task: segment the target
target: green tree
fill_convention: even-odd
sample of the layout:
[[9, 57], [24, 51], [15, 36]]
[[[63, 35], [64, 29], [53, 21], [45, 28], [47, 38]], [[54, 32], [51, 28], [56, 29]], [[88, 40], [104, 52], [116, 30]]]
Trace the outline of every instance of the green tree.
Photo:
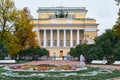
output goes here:
[[120, 41], [119, 39], [114, 48], [114, 54], [116, 54], [114, 60], [120, 60]]
[[109, 65], [110, 64], [113, 62], [114, 58], [115, 55], [113, 51], [114, 49], [114, 47], [118, 40], [118, 38], [114, 33], [114, 31], [109, 29], [110, 30], [105, 30], [107, 31], [95, 39], [96, 45], [100, 47], [101, 47], [102, 51], [101, 55], [103, 55], [103, 57], [107, 57]]
[[[117, 43], [116, 43], [113, 51], [115, 54], [115, 58], [113, 59], [118, 60], [120, 60], [119, 55], [120, 57], [120, 52], [119, 54], [120, 48], [120, 10], [119, 8], [118, 17], [116, 23], [113, 27], [113, 29], [115, 33], [118, 37], [119, 39]], [[116, 1], [118, 6], [120, 5], [120, 0], [114, 0]]]
[[70, 55], [74, 57], [78, 57], [79, 58], [81, 54], [83, 55], [87, 55], [88, 52], [93, 45], [84, 44], [80, 44], [75, 47], [76, 48], [71, 48], [70, 52], [69, 53]]
[[102, 54], [103, 52], [102, 48], [100, 47], [102, 46], [96, 45], [95, 45], [91, 47], [87, 53], [87, 57], [88, 56], [93, 60], [101, 60], [102, 59], [104, 55]]
[[113, 29], [119, 38], [120, 38], [120, 10], [119, 8], [118, 18], [115, 25], [114, 24]]
[[48, 56], [49, 55], [49, 51], [48, 50], [44, 48], [40, 48], [38, 45], [38, 47], [34, 47], [32, 46], [28, 48], [24, 50], [23, 49], [23, 53], [19, 55], [24, 56], [33, 56], [31, 57], [36, 56], [40, 57], [43, 56]]
[[0, 43], [0, 59], [2, 59], [6, 56], [8, 55], [8, 50], [7, 49], [1, 41]]

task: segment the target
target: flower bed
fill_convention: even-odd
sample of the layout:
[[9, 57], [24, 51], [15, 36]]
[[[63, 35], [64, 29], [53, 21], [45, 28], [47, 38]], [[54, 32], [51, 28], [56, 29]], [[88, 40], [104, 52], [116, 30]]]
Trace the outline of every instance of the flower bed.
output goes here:
[[51, 70], [56, 71], [67, 71], [76, 70], [81, 67], [77, 66], [67, 65], [53, 65], [47, 64], [33, 65], [28, 65], [24, 64], [26, 65], [16, 65], [8, 66], [4, 69], [16, 71], [53, 71]]

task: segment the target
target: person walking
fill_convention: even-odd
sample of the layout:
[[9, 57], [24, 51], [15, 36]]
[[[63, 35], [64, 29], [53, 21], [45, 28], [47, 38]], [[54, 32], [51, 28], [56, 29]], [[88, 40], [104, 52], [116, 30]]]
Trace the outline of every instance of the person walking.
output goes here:
[[85, 58], [81, 53], [80, 58], [80, 67], [84, 67], [85, 65], [84, 61], [85, 63]]

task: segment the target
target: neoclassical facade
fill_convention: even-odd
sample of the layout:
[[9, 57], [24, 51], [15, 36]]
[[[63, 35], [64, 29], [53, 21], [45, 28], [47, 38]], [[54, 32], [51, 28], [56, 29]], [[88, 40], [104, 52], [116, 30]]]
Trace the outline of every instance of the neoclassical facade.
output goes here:
[[34, 24], [34, 31], [36, 31], [37, 35], [36, 40], [37, 38], [38, 45], [41, 47], [43, 47], [49, 50], [50, 56], [54, 56], [58, 57], [67, 56], [68, 52], [69, 52], [71, 47], [74, 47], [79, 44], [94, 44], [94, 40], [93, 40], [97, 35], [98, 28], [97, 30], [97, 28], [98, 24], [97, 24], [95, 19], [86, 18], [87, 11], [85, 7], [63, 7], [59, 6], [61, 7], [39, 7], [37, 11], [38, 15], [38, 19], [33, 19], [32, 24]]

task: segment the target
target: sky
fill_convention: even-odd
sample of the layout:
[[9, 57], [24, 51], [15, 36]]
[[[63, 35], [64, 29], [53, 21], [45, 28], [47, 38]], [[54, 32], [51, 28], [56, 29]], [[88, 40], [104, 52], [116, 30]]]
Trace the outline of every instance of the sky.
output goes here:
[[16, 8], [19, 9], [23, 9], [21, 8], [28, 7], [30, 9], [31, 15], [35, 18], [37, 18], [37, 14], [36, 9], [37, 11], [38, 7], [54, 7], [52, 6], [57, 7], [57, 6], [72, 7], [86, 7], [87, 11], [88, 9], [87, 16], [88, 18], [92, 18], [96, 19], [97, 23], [99, 24], [98, 29], [99, 29], [98, 34], [99, 35], [100, 35], [105, 32], [106, 29], [112, 29], [113, 25], [114, 25], [116, 20], [117, 20], [119, 8], [120, 6], [117, 6], [115, 1], [113, 0], [14, 0]]

